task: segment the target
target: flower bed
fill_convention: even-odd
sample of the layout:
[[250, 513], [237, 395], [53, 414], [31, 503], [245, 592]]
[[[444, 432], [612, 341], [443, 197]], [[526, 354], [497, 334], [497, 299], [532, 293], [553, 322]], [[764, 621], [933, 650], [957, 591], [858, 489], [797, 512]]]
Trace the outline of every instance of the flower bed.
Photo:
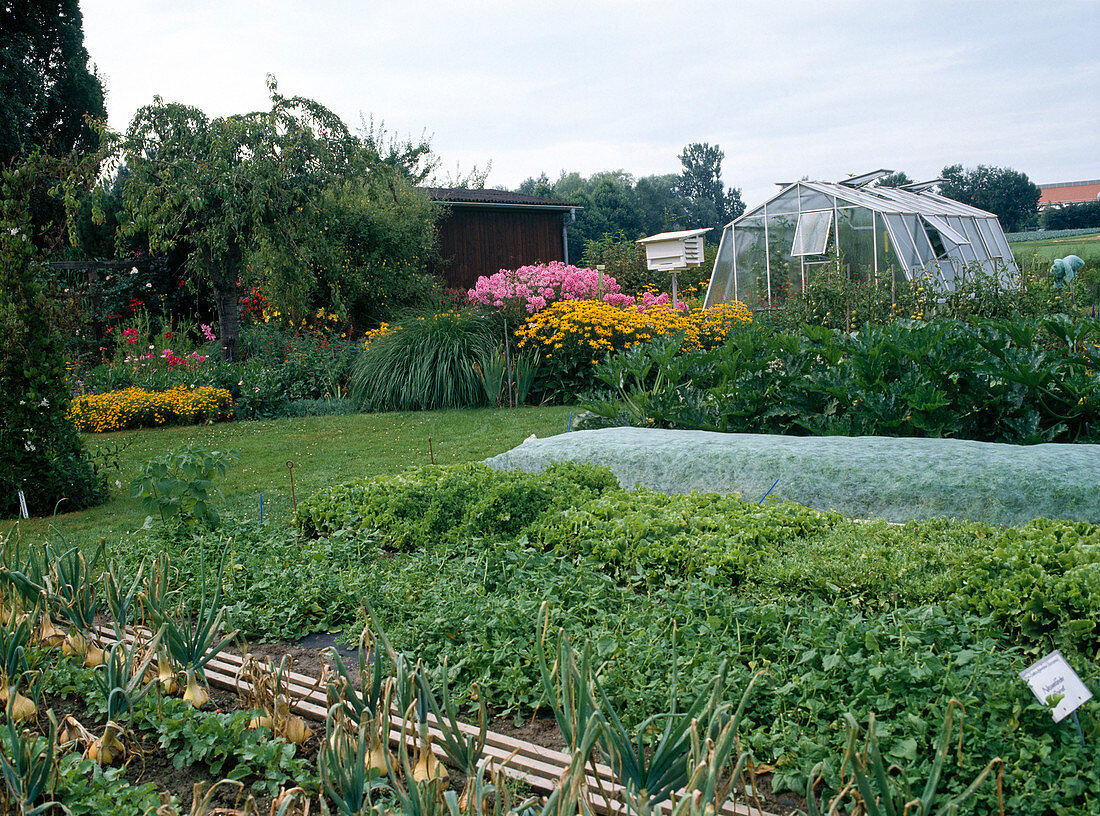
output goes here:
[[234, 417], [234, 401], [229, 390], [207, 386], [192, 388], [178, 386], [162, 391], [151, 391], [133, 386], [108, 393], [79, 396], [72, 401], [69, 412], [79, 430], [86, 432], [106, 432], [141, 427], [151, 427], [169, 424], [195, 424], [226, 420]]
[[515, 333], [520, 348], [539, 351], [546, 372], [548, 391], [560, 395], [570, 395], [591, 385], [593, 368], [605, 354], [664, 337], [683, 334], [685, 349], [700, 350], [712, 348], [723, 343], [732, 327], [752, 323], [752, 312], [741, 302], [733, 302], [703, 311], [685, 312], [643, 295], [640, 304], [629, 298], [615, 298], [621, 305], [593, 300], [561, 300], [532, 315]]

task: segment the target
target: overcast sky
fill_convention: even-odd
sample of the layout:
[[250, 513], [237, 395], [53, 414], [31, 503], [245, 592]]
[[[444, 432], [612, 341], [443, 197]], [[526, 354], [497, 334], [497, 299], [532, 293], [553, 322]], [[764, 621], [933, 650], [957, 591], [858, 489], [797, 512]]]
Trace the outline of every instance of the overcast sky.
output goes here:
[[774, 182], [800, 179], [835, 180], [881, 167], [904, 171], [917, 180], [933, 178], [948, 164], [1009, 166], [1042, 183], [1100, 178], [1100, 0], [1065, 1], [841, 2], [587, 0], [583, 2], [377, 0], [81, 0], [87, 49], [105, 81], [110, 124], [119, 130], [156, 94], [215, 116], [267, 108], [265, 74], [275, 74], [282, 94], [309, 96], [327, 105], [351, 125], [372, 116], [398, 135], [430, 136], [445, 173], [493, 164], [487, 185], [512, 188], [529, 176], [622, 169], [636, 176], [680, 172], [677, 155], [687, 143], [707, 141], [724, 149], [723, 175], [750, 206], [771, 196]]

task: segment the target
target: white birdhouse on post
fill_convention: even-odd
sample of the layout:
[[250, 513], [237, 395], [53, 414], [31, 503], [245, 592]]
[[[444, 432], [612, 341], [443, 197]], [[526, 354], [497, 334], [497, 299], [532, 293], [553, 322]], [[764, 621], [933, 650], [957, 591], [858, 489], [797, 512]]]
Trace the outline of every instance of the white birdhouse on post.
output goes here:
[[645, 245], [647, 260], [647, 269], [654, 271], [669, 271], [672, 276], [672, 298], [674, 306], [678, 302], [677, 281], [677, 273], [702, 264], [704, 259], [704, 236], [711, 228], [689, 230], [661, 233], [638, 240], [637, 243]]

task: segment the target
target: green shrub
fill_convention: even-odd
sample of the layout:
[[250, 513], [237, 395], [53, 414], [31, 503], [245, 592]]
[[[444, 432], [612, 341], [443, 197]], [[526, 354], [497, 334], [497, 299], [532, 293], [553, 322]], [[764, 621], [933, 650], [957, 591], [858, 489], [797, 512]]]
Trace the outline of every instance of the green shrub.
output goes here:
[[58, 509], [64, 512], [91, 507], [107, 499], [105, 480], [86, 459], [78, 433], [67, 413], [69, 402], [61, 340], [49, 320], [49, 314], [36, 271], [25, 197], [33, 181], [29, 166], [3, 173], [0, 221], [0, 517], [12, 517], [20, 510], [17, 491], [22, 490], [31, 515], [46, 515]]
[[411, 318], [394, 325], [391, 331], [373, 340], [355, 364], [350, 383], [352, 396], [367, 411], [416, 410], [479, 407], [487, 401], [477, 366], [494, 352], [495, 343], [490, 322], [477, 314], [459, 311]]

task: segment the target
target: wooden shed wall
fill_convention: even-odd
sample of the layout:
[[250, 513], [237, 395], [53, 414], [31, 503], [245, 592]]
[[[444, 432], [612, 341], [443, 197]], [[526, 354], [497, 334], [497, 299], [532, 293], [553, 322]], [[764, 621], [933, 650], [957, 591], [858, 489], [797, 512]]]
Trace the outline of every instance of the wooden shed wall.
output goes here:
[[513, 269], [524, 265], [565, 259], [562, 241], [562, 212], [542, 212], [516, 209], [466, 208], [454, 206], [439, 228], [439, 248], [443, 263], [442, 275], [449, 287], [472, 288], [479, 276], [492, 274], [502, 269]]

